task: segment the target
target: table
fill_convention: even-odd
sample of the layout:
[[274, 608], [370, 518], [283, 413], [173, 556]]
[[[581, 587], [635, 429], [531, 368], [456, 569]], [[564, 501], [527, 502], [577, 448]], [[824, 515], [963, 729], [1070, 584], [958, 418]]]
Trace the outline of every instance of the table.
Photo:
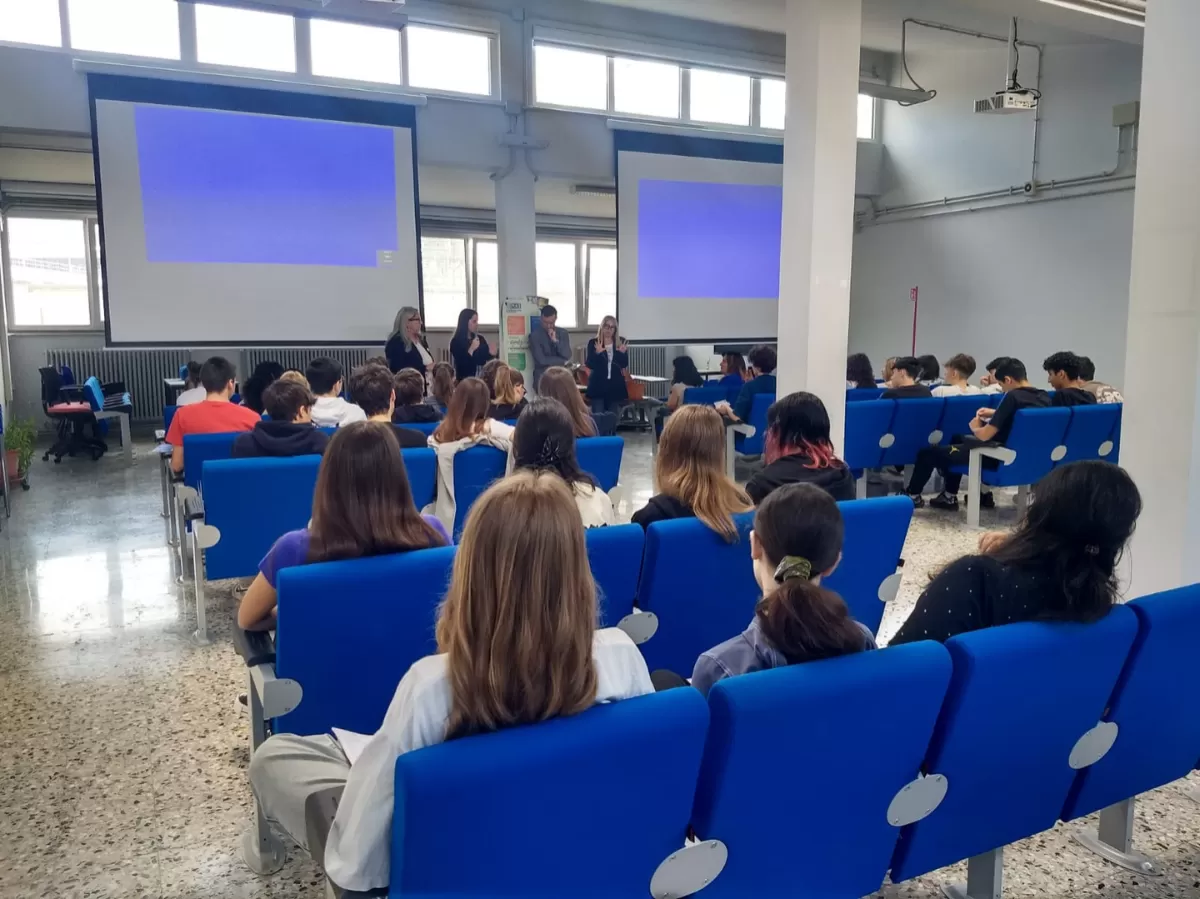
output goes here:
[[113, 409], [111, 410], [98, 410], [93, 413], [97, 421], [115, 419], [119, 420], [123, 454], [128, 465], [133, 463], [133, 450], [130, 429], [130, 416], [128, 412]]
[[731, 480], [735, 480], [735, 435], [739, 434], [749, 437], [756, 433], [756, 428], [752, 425], [742, 422], [736, 422], [725, 418], [726, 452], [726, 472]]
[[185, 380], [177, 378], [163, 378], [164, 392], [164, 405], [175, 405], [179, 395], [185, 388]]
[[652, 384], [665, 383], [669, 380], [664, 377], [657, 376], [631, 375], [632, 379], [644, 383]]

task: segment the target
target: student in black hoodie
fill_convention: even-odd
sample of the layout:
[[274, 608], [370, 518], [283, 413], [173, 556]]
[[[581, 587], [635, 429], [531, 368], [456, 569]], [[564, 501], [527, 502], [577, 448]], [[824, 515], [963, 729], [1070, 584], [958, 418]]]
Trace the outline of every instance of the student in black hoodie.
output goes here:
[[918, 380], [925, 372], [921, 361], [914, 357], [901, 357], [896, 359], [890, 385], [883, 393], [881, 399], [931, 398], [933, 394], [930, 387], [926, 384]]
[[[385, 366], [366, 364], [352, 371], [348, 386], [350, 397], [365, 412], [368, 421], [392, 423], [396, 401], [396, 392], [392, 373]], [[394, 431], [401, 448], [424, 448], [427, 444], [427, 435], [414, 429], [396, 426]]]
[[836, 457], [830, 438], [830, 421], [823, 403], [818, 396], [806, 392], [794, 392], [775, 402], [768, 410], [764, 451], [765, 467], [750, 479], [745, 489], [757, 505], [776, 488], [790, 483], [810, 483], [824, 490], [838, 501], [854, 499], [855, 495], [854, 479], [845, 463]]
[[269, 420], [258, 421], [253, 430], [237, 437], [233, 443], [231, 455], [236, 458], [259, 457], [288, 457], [324, 453], [329, 437], [312, 423], [312, 408], [316, 399], [306, 385], [290, 380], [275, 380], [261, 395]]
[[436, 407], [424, 401], [425, 382], [423, 377], [416, 369], [406, 368], [396, 373], [393, 378], [395, 397], [395, 406], [392, 416], [393, 423], [399, 425], [414, 423], [433, 423], [442, 421], [442, 412]]
[[1085, 388], [1087, 382], [1082, 378], [1083, 360], [1071, 351], [1059, 351], [1044, 359], [1043, 367], [1047, 374], [1050, 387], [1055, 391], [1051, 398], [1051, 406], [1065, 406], [1090, 405], [1096, 403], [1096, 396]]

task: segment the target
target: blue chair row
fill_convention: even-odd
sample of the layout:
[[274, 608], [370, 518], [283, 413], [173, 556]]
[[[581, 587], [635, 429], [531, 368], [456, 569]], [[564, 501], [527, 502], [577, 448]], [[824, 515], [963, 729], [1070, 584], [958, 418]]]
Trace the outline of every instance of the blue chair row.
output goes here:
[[[849, 899], [878, 891], [887, 873], [895, 884], [967, 859], [967, 884], [953, 895], [1000, 897], [1004, 846], [1101, 809], [1098, 836], [1080, 834], [1081, 842], [1102, 848], [1109, 858], [1151, 873], [1153, 863], [1132, 851], [1129, 836], [1134, 797], [1187, 775], [1200, 757], [1200, 695], [1175, 689], [1200, 674], [1200, 658], [1191, 650], [1200, 636], [1200, 588], [1193, 586], [1135, 601], [1091, 625], [1024, 623], [963, 634], [944, 645], [921, 643], [737, 677], [716, 684], [706, 705], [698, 693], [684, 688], [594, 708], [571, 718], [457, 740], [402, 755], [396, 765], [390, 896], [518, 895], [529, 897], [699, 894], [714, 899], [764, 895]], [[477, 864], [463, 865], [457, 850], [464, 838], [481, 848]], [[702, 842], [683, 847], [688, 824]]]
[[884, 391], [884, 387], [876, 387], [874, 388], [848, 388], [846, 391], [846, 402], [855, 402], [879, 399]]
[[710, 382], [700, 387], [689, 387], [684, 390], [683, 404], [714, 405], [718, 402], [725, 401], [731, 404], [736, 401], [742, 389], [742, 385], [730, 386], [721, 386], [714, 382]]

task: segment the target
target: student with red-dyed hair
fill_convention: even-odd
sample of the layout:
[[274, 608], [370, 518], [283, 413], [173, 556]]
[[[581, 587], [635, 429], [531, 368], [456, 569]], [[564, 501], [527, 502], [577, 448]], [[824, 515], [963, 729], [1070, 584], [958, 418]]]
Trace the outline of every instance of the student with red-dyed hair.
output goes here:
[[764, 458], [766, 466], [748, 482], [745, 489], [757, 506], [773, 491], [784, 484], [809, 483], [823, 489], [838, 501], [854, 499], [855, 481], [845, 463], [836, 457], [830, 438], [830, 421], [823, 403], [819, 397], [807, 392], [796, 392], [783, 397], [768, 408]]

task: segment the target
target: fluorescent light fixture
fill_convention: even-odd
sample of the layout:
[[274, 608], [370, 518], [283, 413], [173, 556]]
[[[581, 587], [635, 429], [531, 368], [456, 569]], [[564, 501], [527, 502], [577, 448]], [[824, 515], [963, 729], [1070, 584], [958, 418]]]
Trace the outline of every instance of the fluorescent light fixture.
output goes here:
[[1145, 3], [1138, 0], [1041, 0], [1043, 2], [1078, 12], [1099, 16], [1125, 24], [1141, 27], [1145, 27]]
[[872, 81], [859, 80], [859, 93], [881, 100], [912, 104], [922, 103], [932, 99], [936, 95], [936, 91], [926, 91], [899, 87]]

